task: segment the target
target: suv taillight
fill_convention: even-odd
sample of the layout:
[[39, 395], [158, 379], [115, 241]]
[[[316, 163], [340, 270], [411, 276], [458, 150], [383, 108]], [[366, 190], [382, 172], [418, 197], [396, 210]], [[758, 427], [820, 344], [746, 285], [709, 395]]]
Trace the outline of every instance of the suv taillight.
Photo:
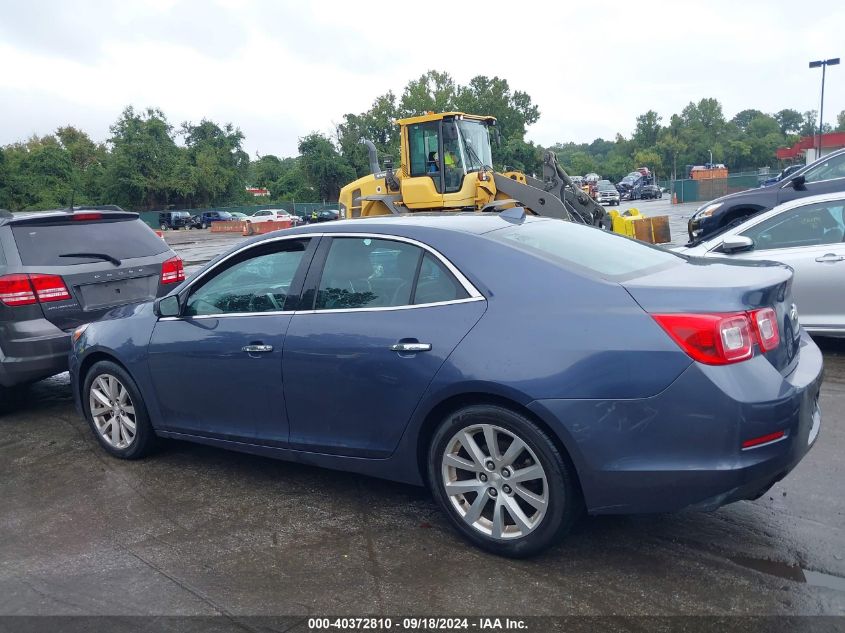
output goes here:
[[56, 275], [38, 274], [13, 274], [0, 277], [0, 302], [10, 307], [34, 304], [38, 302], [42, 303], [68, 300], [72, 298], [62, 278]]
[[178, 256], [167, 260], [162, 264], [161, 275], [161, 284], [168, 284], [180, 282], [185, 280], [185, 275], [183, 261]]

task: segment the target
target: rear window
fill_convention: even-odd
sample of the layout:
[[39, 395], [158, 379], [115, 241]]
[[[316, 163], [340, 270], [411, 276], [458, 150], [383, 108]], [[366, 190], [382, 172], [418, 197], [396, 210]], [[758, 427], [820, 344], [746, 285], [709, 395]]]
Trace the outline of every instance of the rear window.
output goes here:
[[12, 230], [23, 265], [59, 266], [101, 262], [103, 258], [78, 256], [60, 257], [64, 254], [97, 253], [123, 260], [160, 254], [169, 250], [167, 244], [139, 219], [99, 222], [76, 222], [68, 224], [40, 225], [13, 225]]
[[683, 262], [683, 258], [666, 250], [596, 228], [557, 220], [531, 222], [491, 232], [488, 236], [541, 257], [586, 270], [613, 281], [646, 273]]

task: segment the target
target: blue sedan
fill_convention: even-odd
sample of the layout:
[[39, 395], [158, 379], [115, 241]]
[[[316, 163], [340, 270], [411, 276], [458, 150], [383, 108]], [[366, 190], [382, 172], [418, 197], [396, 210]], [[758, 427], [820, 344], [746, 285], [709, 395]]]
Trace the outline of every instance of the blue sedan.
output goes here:
[[558, 541], [581, 514], [664, 512], [689, 507], [712, 509], [734, 501], [757, 498], [798, 464], [818, 436], [821, 352], [799, 326], [790, 268], [777, 264], [688, 258], [590, 227], [528, 216], [518, 209], [498, 214], [417, 215], [344, 221], [277, 232], [240, 243], [157, 302], [123, 307], [74, 332], [70, 365], [76, 402], [103, 448], [117, 458], [134, 459], [148, 454], [158, 437], [176, 438], [257, 454], [428, 486], [457, 530], [480, 547], [507, 556], [528, 556]]

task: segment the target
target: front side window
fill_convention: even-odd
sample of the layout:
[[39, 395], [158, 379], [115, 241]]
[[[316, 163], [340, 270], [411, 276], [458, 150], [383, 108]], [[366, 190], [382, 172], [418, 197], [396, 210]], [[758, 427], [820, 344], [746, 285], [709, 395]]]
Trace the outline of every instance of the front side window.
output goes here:
[[843, 221], [843, 200], [834, 202], [818, 203], [795, 208], [768, 219], [744, 231], [742, 235], [752, 239], [755, 250], [764, 250], [841, 243], [845, 234], [845, 221]]
[[284, 310], [295, 275], [301, 264], [308, 240], [298, 240], [257, 246], [220, 271], [192, 292], [188, 299], [185, 310], [185, 316], [219, 314], [275, 312]]
[[447, 268], [433, 255], [414, 245], [403, 242], [383, 239], [350, 237], [333, 239], [326, 261], [317, 295], [315, 308], [319, 310], [391, 307], [435, 303], [467, 298], [468, 294]]
[[823, 162], [805, 172], [805, 182], [809, 183], [841, 178], [845, 178], [845, 153], [827, 159], [823, 159]]
[[436, 174], [435, 183], [439, 178], [441, 163], [439, 154], [438, 121], [410, 125], [408, 131], [410, 158], [410, 176], [415, 177]]

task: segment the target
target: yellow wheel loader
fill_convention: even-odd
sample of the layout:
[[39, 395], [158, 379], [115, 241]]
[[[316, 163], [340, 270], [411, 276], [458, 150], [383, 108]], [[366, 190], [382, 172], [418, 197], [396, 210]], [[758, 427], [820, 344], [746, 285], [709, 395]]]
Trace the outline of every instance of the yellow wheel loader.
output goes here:
[[339, 197], [341, 217], [352, 218], [416, 212], [449, 211], [498, 211], [517, 206], [524, 207], [527, 213], [563, 219], [598, 226], [611, 230], [611, 220], [603, 208], [573, 183], [551, 152], [545, 152], [542, 179], [515, 172], [496, 173], [492, 166], [490, 131], [495, 129], [495, 118], [454, 112], [428, 114], [399, 120], [401, 143], [401, 157], [397, 168], [389, 157], [381, 167], [375, 147], [371, 141], [362, 141], [368, 148], [371, 173], [343, 187]]

